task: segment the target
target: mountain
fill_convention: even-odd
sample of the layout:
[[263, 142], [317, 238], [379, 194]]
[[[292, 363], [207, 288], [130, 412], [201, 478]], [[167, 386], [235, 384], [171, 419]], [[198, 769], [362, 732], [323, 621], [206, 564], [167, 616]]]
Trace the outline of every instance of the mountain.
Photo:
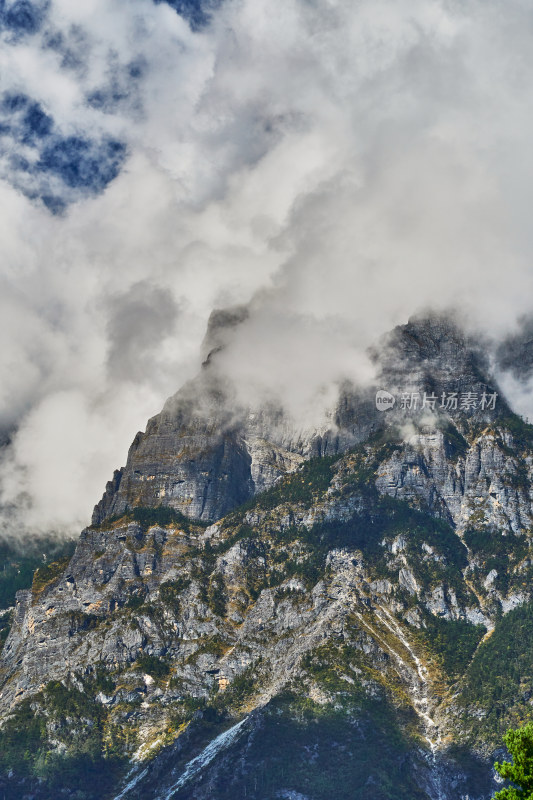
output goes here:
[[[530, 718], [533, 694], [532, 501], [533, 428], [512, 413], [489, 372], [483, 344], [465, 335], [453, 321], [442, 317], [417, 318], [394, 330], [374, 348], [377, 385], [363, 391], [347, 384], [322, 430], [299, 430], [279, 407], [241, 408], [217, 368], [217, 354], [246, 315], [235, 309], [212, 318], [202, 373], [172, 399], [134, 440], [125, 468], [116, 472], [71, 558], [37, 569], [31, 589], [18, 592], [12, 625], [0, 661], [0, 786], [6, 798], [130, 798], [194, 800], [237, 798], [316, 800], [334, 797], [419, 800], [487, 799], [495, 787], [491, 765], [507, 726]], [[376, 388], [390, 398], [387, 412], [377, 409]]]
[[[298, 429], [279, 406], [269, 405], [256, 409], [241, 407], [234, 392], [217, 370], [216, 356], [230, 340], [232, 331], [247, 319], [246, 309], [239, 308], [212, 314], [204, 344], [205, 362], [201, 374], [168, 400], [161, 413], [149, 421], [145, 433], [137, 433], [130, 450], [125, 468], [116, 471], [93, 515], [93, 524], [99, 524], [138, 505], [149, 506], [166, 505], [202, 521], [215, 521], [241, 503], [270, 487], [282, 476], [292, 472], [307, 458], [340, 454], [364, 440], [383, 426], [384, 421], [375, 404], [375, 389], [363, 391], [347, 384], [342, 387], [337, 405], [321, 429]], [[398, 393], [404, 390], [419, 395], [435, 393], [440, 402], [443, 393], [471, 391], [480, 395], [490, 388], [483, 378], [487, 370], [483, 355], [473, 342], [468, 342], [455, 325], [445, 318], [434, 317], [429, 320], [414, 320], [384, 339], [375, 353], [380, 384]], [[484, 412], [470, 411], [469, 419], [491, 420], [496, 412], [489, 409]], [[388, 424], [405, 421], [405, 414], [398, 409], [388, 415]]]

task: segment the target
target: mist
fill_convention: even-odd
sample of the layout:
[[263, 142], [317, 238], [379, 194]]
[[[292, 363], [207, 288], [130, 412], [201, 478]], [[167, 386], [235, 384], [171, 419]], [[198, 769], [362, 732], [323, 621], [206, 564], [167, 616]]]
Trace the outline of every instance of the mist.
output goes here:
[[[211, 310], [243, 304], [250, 312], [217, 361], [249, 404], [268, 395], [311, 423], [330, 405], [339, 381], [369, 382], [373, 376], [366, 349], [387, 331], [421, 309], [454, 310], [466, 328], [498, 343], [518, 334], [532, 308], [533, 85], [533, 17], [528, 3], [404, 1], [227, 0], [187, 19], [166, 3], [51, 0], [50, 4], [31, 4], [35, 15], [22, 23], [8, 2], [0, 23], [0, 327], [0, 432], [9, 440], [0, 463], [0, 502], [4, 508], [3, 531], [21, 535], [52, 531], [73, 535], [86, 523], [114, 468], [123, 463], [133, 435], [200, 366], [202, 341]], [[502, 360], [502, 381], [520, 413], [533, 415], [528, 376], [514, 376]]]

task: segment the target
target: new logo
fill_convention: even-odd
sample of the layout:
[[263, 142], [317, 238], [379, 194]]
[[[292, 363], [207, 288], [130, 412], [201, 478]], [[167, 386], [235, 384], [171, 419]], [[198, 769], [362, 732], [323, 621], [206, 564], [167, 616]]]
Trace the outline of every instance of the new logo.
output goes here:
[[395, 398], [392, 394], [385, 390], [378, 390], [376, 394], [376, 408], [380, 411], [385, 411], [389, 410], [393, 408], [395, 404]]

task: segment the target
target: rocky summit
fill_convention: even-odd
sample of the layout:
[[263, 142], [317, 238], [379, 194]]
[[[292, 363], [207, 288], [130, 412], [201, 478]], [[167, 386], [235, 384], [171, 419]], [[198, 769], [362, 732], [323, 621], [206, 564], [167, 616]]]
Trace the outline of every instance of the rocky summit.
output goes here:
[[[512, 413], [490, 373], [482, 346], [447, 318], [418, 318], [395, 330], [373, 349], [377, 385], [363, 390], [346, 383], [321, 430], [297, 429], [280, 407], [241, 408], [217, 368], [217, 355], [247, 315], [239, 309], [213, 317], [201, 374], [174, 396], [134, 439], [125, 467], [116, 472], [72, 556], [36, 570], [31, 589], [19, 591], [0, 661], [0, 788], [5, 798], [173, 800], [317, 800], [365, 798], [388, 800], [489, 800], [496, 785], [492, 765], [507, 727], [530, 718], [533, 695], [532, 499], [533, 427]], [[378, 389], [392, 397], [385, 412], [375, 403]]]

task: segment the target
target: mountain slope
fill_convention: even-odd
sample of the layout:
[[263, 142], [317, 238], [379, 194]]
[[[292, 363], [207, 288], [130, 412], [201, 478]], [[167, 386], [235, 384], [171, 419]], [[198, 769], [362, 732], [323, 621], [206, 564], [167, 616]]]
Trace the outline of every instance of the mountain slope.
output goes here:
[[[36, 572], [32, 590], [18, 593], [14, 624], [2, 652], [0, 702], [3, 718], [0, 753], [6, 796], [20, 797], [24, 787], [43, 799], [56, 796], [149, 798], [280, 797], [314, 800], [333, 796], [391, 798], [488, 798], [491, 788], [490, 759], [507, 724], [529, 716], [533, 656], [528, 645], [533, 555], [531, 542], [533, 429], [511, 414], [501, 398], [494, 408], [446, 411], [398, 408], [383, 414], [345, 392], [335, 413], [339, 424], [320, 436], [327, 454], [313, 457], [312, 436], [287, 474], [240, 505], [230, 491], [229, 511], [212, 524], [185, 517], [176, 499], [157, 493], [157, 476], [182, 467], [183, 451], [166, 443], [169, 460], [159, 468], [157, 422], [144, 435], [156, 475], [145, 495], [109, 493], [116, 511], [84, 531], [69, 565]], [[409, 392], [493, 391], [480, 358], [450, 322], [418, 321], [395, 332], [382, 348], [381, 369], [393, 390], [403, 374]], [[356, 409], [367, 409], [361, 424]]]

